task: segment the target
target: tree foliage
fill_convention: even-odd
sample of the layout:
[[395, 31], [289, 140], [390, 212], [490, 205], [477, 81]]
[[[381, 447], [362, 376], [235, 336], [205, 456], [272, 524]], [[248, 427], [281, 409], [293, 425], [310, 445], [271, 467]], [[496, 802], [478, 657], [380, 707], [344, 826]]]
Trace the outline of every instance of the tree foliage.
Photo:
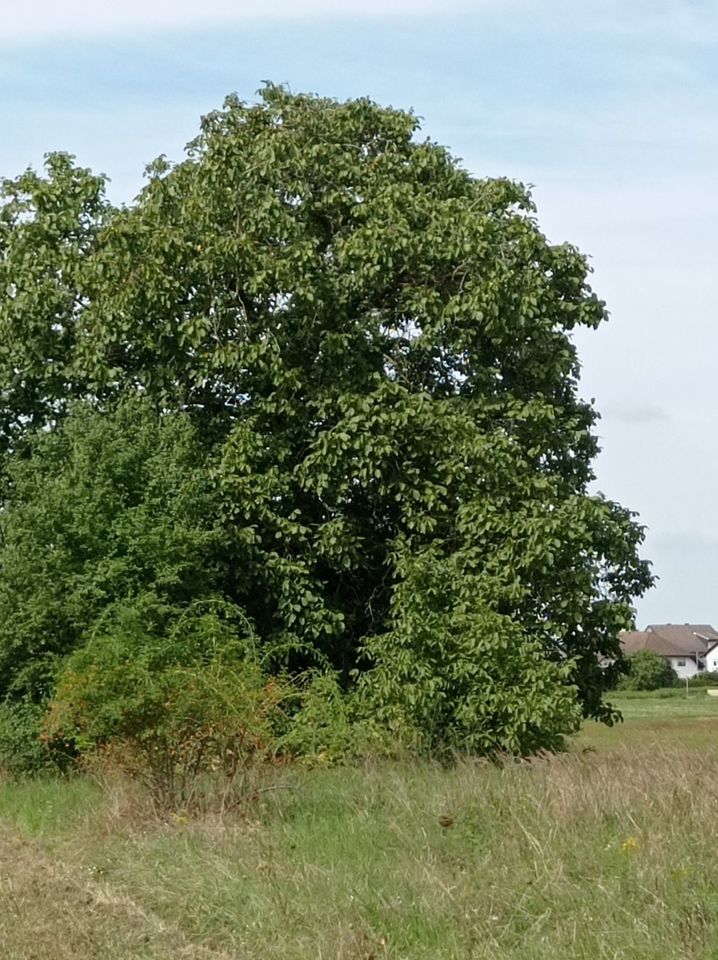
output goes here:
[[0, 431], [6, 492], [0, 552], [0, 685], [9, 698], [50, 696], [61, 659], [96, 636], [96, 624], [147, 591], [178, 611], [208, 596], [233, 605], [253, 628], [266, 672], [328, 670], [375, 709], [420, 729], [431, 742], [520, 751], [551, 743], [575, 725], [577, 712], [606, 717], [599, 657], [618, 657], [617, 635], [632, 619], [632, 602], [651, 582], [637, 551], [643, 535], [629, 511], [590, 491], [596, 411], [579, 397], [574, 329], [599, 326], [606, 310], [589, 286], [586, 259], [570, 244], [553, 245], [541, 234], [527, 189], [508, 180], [475, 180], [443, 147], [419, 138], [416, 117], [363, 100], [340, 103], [268, 86], [251, 106], [230, 96], [222, 110], [209, 114], [182, 162], [155, 161], [134, 204], [113, 209], [104, 198], [103, 181], [59, 154], [49, 157], [45, 177], [30, 172], [4, 184], [0, 222]]
[[112, 414], [99, 415], [82, 406], [57, 429], [33, 436], [27, 455], [12, 457], [7, 466], [11, 495], [0, 518], [2, 545], [0, 556], [0, 685], [13, 696], [41, 698], [51, 693], [58, 663], [118, 615], [118, 609], [145, 596], [155, 600], [144, 608], [148, 631], [178, 616], [189, 603], [220, 597], [227, 565], [222, 532], [217, 522], [211, 485], [195, 430], [182, 414], [160, 418], [144, 404], [131, 399]]
[[677, 681], [677, 676], [668, 660], [651, 650], [640, 650], [626, 656], [626, 673], [620, 678], [619, 689], [650, 691], [675, 686]]

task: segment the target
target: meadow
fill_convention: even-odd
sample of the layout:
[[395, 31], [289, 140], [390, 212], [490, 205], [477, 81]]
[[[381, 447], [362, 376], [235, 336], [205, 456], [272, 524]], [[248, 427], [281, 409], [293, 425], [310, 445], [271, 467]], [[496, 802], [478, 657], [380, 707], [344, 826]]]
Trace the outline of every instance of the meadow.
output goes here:
[[103, 786], [84, 778], [0, 783], [0, 942], [7, 960], [170, 960], [261, 960], [558, 960], [710, 960], [718, 957], [718, 860], [715, 843], [718, 808], [718, 703], [698, 690], [688, 696], [616, 698], [626, 719], [612, 728], [587, 725], [566, 754], [501, 765], [464, 761], [446, 768], [432, 762], [375, 762], [357, 768], [325, 767], [281, 771], [274, 783], [240, 814], [194, 818], [181, 809], [159, 817], [140, 794], [118, 783]]

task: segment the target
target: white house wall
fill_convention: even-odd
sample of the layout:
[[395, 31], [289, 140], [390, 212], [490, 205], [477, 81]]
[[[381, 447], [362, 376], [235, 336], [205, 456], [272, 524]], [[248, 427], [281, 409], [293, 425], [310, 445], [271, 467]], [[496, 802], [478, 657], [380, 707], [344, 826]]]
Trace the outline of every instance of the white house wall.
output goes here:
[[718, 671], [718, 646], [706, 654], [705, 660], [706, 666], [706, 670], [713, 672]]
[[690, 678], [694, 676], [699, 672], [695, 662], [691, 657], [667, 657], [669, 663], [680, 679]]

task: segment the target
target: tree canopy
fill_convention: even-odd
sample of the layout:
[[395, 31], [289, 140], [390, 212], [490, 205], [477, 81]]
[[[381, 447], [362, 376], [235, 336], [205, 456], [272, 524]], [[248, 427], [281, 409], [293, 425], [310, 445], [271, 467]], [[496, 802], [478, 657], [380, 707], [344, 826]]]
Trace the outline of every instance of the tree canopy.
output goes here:
[[601, 696], [613, 679], [599, 663], [620, 657], [617, 632], [632, 623], [632, 603], [652, 582], [647, 564], [637, 556], [643, 533], [630, 511], [592, 491], [596, 410], [579, 395], [574, 329], [599, 326], [607, 311], [588, 283], [588, 262], [571, 244], [551, 244], [539, 229], [529, 191], [508, 179], [476, 179], [444, 148], [420, 137], [417, 117], [364, 100], [338, 102], [267, 85], [254, 105], [232, 97], [206, 118], [181, 163], [156, 159], [135, 202], [118, 208], [106, 201], [104, 181], [63, 154], [49, 155], [43, 175], [30, 171], [2, 184], [0, 212], [0, 440], [4, 500], [0, 523], [0, 692], [9, 703], [50, 699], [69, 655], [97, 641], [99, 625], [148, 593], [177, 613], [209, 597], [242, 613], [267, 674], [328, 671], [376, 717], [418, 730], [437, 746], [524, 750], [552, 743], [583, 715], [611, 718]]

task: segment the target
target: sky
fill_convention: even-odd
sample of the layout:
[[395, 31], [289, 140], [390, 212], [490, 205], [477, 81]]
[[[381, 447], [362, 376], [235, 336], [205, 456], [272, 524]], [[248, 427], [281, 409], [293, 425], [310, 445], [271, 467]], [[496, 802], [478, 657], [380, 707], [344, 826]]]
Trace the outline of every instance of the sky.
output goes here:
[[634, 510], [646, 529], [645, 556], [651, 560], [659, 583], [638, 604], [638, 623], [718, 622], [718, 520], [713, 479], [718, 476], [715, 364], [718, 347], [713, 272], [718, 250], [718, 95], [718, 5], [709, 0], [477, 0], [206, 0], [129, 0], [112, 6], [86, 0], [27, 0], [4, 9], [0, 24], [0, 176], [14, 176], [30, 165], [38, 168], [46, 151], [63, 149], [111, 179], [110, 198], [129, 202], [142, 184], [143, 166], [161, 153], [176, 161], [198, 129], [199, 118], [232, 91], [251, 101], [265, 79], [339, 99], [367, 95], [381, 103], [414, 110], [423, 120], [423, 133], [448, 146], [476, 176], [506, 175], [532, 185], [540, 226], [553, 242], [569, 240], [591, 257], [593, 287], [609, 306], [610, 323], [576, 337], [583, 366], [581, 391], [602, 413], [596, 488]]

